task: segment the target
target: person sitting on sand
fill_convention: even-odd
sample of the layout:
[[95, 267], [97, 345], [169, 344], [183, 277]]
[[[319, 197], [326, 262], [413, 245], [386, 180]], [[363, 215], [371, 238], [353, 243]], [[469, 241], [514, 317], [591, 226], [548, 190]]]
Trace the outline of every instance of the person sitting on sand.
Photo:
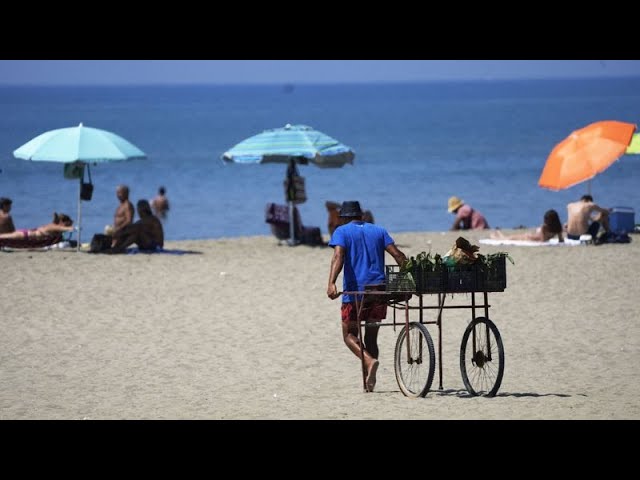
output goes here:
[[[328, 212], [328, 232], [330, 236], [331, 236], [337, 227], [342, 225], [346, 222], [340, 216], [340, 204], [332, 201], [326, 201], [325, 205]], [[371, 211], [364, 209], [362, 220], [368, 223], [375, 223], [373, 215]]]
[[[568, 238], [578, 240], [581, 235], [589, 233], [594, 240], [596, 238], [601, 225], [605, 231], [609, 231], [609, 210], [601, 207], [595, 204], [591, 195], [583, 195], [579, 201], [567, 204], [568, 220], [566, 227]], [[597, 214], [592, 218], [593, 212]]]
[[120, 203], [119, 204], [115, 211], [113, 225], [106, 225], [104, 232], [107, 235], [112, 235], [124, 227], [133, 223], [133, 220], [135, 211], [133, 205], [129, 199], [129, 187], [126, 185], [118, 185], [116, 189], [116, 195]]
[[12, 201], [10, 198], [2, 197], [0, 200], [0, 234], [7, 233], [11, 233], [15, 231], [15, 228], [10, 212], [12, 205]]
[[474, 209], [469, 205], [465, 204], [463, 200], [454, 196], [449, 198], [448, 203], [448, 212], [455, 214], [455, 218], [450, 230], [450, 231], [476, 229], [488, 229], [489, 226], [485, 218], [478, 210]]
[[67, 214], [59, 214], [54, 212], [53, 222], [31, 229], [18, 229], [13, 232], [9, 233], [0, 234], [0, 239], [40, 239], [47, 236], [52, 236], [61, 233], [74, 230], [73, 221]]
[[327, 224], [329, 236], [333, 235], [333, 233], [337, 227], [343, 224], [343, 222], [339, 215], [340, 209], [340, 204], [332, 201], [326, 201], [325, 204], [328, 214], [328, 222]]
[[153, 214], [148, 200], [141, 199], [137, 203], [137, 211], [140, 218], [137, 222], [126, 226], [114, 233], [112, 243], [112, 247], [109, 253], [126, 253], [126, 248], [135, 243], [142, 250], [152, 251], [163, 247], [164, 243], [164, 234], [162, 225], [159, 219]]
[[535, 232], [530, 232], [518, 234], [504, 235], [499, 229], [489, 235], [494, 239], [525, 240], [542, 242], [546, 242], [557, 235], [560, 242], [564, 242], [563, 233], [563, 228], [558, 213], [552, 209], [545, 213], [542, 225], [537, 228]]

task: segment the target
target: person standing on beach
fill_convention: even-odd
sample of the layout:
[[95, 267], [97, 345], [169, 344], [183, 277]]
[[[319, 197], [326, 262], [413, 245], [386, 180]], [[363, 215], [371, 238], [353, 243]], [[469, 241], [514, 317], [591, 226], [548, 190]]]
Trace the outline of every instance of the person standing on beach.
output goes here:
[[165, 219], [169, 208], [169, 202], [166, 196], [166, 190], [164, 186], [159, 186], [158, 193], [151, 202], [151, 207], [154, 213], [157, 217], [161, 219]]
[[449, 229], [453, 231], [458, 230], [481, 229], [488, 229], [489, 226], [484, 216], [478, 211], [474, 209], [469, 205], [464, 203], [464, 201], [456, 196], [451, 196], [448, 201], [448, 212], [456, 215], [452, 227]]
[[[327, 294], [330, 299], [336, 299], [339, 295], [336, 285], [338, 276], [344, 267], [343, 284], [343, 291], [364, 291], [365, 285], [379, 285], [385, 283], [385, 250], [393, 257], [399, 266], [407, 260], [405, 254], [397, 248], [393, 240], [385, 229], [380, 226], [364, 222], [362, 210], [358, 201], [344, 201], [340, 210], [340, 216], [346, 223], [336, 228], [329, 243], [334, 249], [330, 269]], [[362, 359], [357, 328], [357, 314], [354, 296], [343, 293], [341, 312], [343, 340], [347, 346], [357, 357]], [[379, 365], [377, 339], [379, 327], [366, 328], [363, 349], [367, 392], [373, 392], [376, 381], [376, 373]], [[387, 303], [375, 303], [362, 309], [362, 320], [368, 323], [386, 318]]]
[[0, 200], [0, 234], [7, 233], [11, 233], [16, 230], [11, 216], [10, 212], [12, 205], [12, 201], [10, 198], [2, 197]]
[[133, 205], [129, 199], [129, 187], [126, 185], [119, 185], [116, 189], [116, 196], [120, 202], [115, 212], [114, 217], [113, 225], [105, 227], [105, 234], [113, 236], [113, 235], [126, 226], [132, 224], [135, 211]]
[[[601, 224], [605, 231], [609, 231], [609, 210], [601, 207], [595, 204], [591, 195], [583, 195], [579, 201], [570, 203], [567, 206], [568, 213], [567, 232], [567, 238], [575, 240], [579, 240], [581, 235], [589, 233], [595, 241]], [[592, 217], [593, 212], [597, 214]]]

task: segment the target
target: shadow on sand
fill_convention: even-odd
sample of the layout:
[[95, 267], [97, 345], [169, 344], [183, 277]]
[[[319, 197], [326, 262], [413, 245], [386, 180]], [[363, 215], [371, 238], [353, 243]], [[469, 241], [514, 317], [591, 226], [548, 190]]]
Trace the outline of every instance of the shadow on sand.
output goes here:
[[199, 251], [179, 249], [164, 249], [152, 251], [145, 250], [141, 250], [137, 248], [131, 248], [127, 250], [126, 254], [133, 254], [156, 255], [164, 255], [162, 254], [174, 255], [202, 254], [203, 252]]
[[[440, 390], [436, 389], [432, 389], [426, 394], [425, 399], [434, 396], [453, 396], [461, 398], [476, 398], [465, 389], [446, 389]], [[498, 392], [495, 396], [495, 398], [502, 397], [513, 397], [517, 398], [524, 397], [546, 397], [548, 396], [566, 398], [570, 398], [572, 395], [557, 393], [541, 393], [527, 392], [523, 393], [505, 392]], [[397, 393], [402, 394], [401, 390], [377, 390], [371, 393]]]

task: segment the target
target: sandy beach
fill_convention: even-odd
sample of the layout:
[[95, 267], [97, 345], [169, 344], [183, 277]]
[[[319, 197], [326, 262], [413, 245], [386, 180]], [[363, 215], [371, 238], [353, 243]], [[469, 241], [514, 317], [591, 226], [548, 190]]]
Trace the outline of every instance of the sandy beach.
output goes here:
[[[635, 235], [631, 244], [564, 247], [480, 246], [480, 253], [507, 251], [516, 263], [507, 265], [507, 290], [490, 295], [490, 316], [501, 331], [505, 352], [505, 374], [496, 398], [470, 397], [463, 386], [459, 366], [460, 341], [470, 316], [470, 310], [446, 310], [443, 323], [443, 390], [437, 390], [437, 377], [427, 397], [411, 400], [400, 393], [393, 371], [393, 351], [397, 333], [390, 327], [381, 328], [378, 379], [375, 393], [363, 393], [359, 361], [342, 343], [338, 300], [330, 301], [325, 294], [332, 249], [280, 245], [270, 236], [198, 241], [168, 242], [165, 248], [193, 252], [186, 254], [95, 255], [58, 250], [0, 252], [1, 270], [0, 419], [640, 419], [640, 286], [635, 274], [640, 271], [640, 236]], [[446, 253], [458, 234], [433, 232], [391, 234], [408, 257], [430, 248], [433, 253]], [[488, 232], [463, 233], [473, 244], [488, 236]], [[459, 293], [447, 302], [467, 302], [469, 296]], [[434, 338], [438, 327], [428, 326]]]

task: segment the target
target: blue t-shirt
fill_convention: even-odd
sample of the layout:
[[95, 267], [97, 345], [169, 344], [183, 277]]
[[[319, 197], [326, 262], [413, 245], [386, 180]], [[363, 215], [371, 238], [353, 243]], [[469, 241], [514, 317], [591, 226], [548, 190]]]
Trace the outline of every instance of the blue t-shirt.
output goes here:
[[[386, 230], [377, 225], [360, 221], [353, 221], [337, 228], [332, 235], [329, 246], [340, 246], [346, 249], [343, 272], [343, 291], [363, 291], [365, 285], [381, 284], [385, 282], [385, 248], [394, 242]], [[343, 295], [343, 303], [349, 303], [355, 301], [352, 295]]]

